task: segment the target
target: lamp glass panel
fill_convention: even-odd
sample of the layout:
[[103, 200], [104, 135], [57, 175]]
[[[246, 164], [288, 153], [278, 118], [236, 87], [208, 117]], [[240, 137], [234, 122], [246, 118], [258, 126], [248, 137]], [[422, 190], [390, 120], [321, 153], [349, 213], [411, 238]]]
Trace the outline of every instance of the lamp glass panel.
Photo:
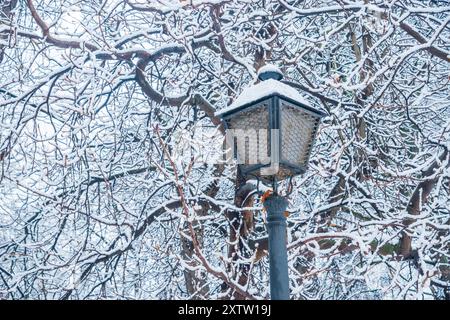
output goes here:
[[281, 140], [281, 156], [282, 160], [294, 165], [302, 166], [306, 166], [308, 161], [311, 150], [312, 142], [316, 132], [320, 118], [285, 101], [281, 100], [280, 102]]
[[228, 128], [231, 129], [234, 137], [237, 151], [238, 161], [239, 164], [249, 165], [260, 164], [266, 164], [270, 162], [269, 156], [270, 152], [270, 142], [268, 102], [264, 102], [252, 107], [251, 107], [235, 114], [228, 120]]

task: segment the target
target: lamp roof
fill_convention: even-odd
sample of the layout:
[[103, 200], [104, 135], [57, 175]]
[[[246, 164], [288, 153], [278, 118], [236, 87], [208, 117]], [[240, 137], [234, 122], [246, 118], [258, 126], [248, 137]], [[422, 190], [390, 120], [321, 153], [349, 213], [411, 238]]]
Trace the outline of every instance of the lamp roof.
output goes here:
[[233, 111], [242, 107], [243, 106], [270, 96], [277, 95], [293, 100], [307, 107], [312, 108], [309, 102], [294, 88], [277, 80], [269, 78], [254, 85], [247, 86], [238, 97], [230, 106], [223, 108], [215, 113], [216, 116], [220, 116]]

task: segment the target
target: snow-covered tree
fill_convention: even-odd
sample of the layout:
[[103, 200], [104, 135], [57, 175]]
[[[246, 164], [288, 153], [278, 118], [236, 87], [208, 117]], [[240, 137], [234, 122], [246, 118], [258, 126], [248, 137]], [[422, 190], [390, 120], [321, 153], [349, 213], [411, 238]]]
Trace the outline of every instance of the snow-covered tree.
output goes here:
[[213, 160], [222, 149], [223, 127], [215, 112], [230, 104], [245, 87], [257, 81], [257, 69], [268, 63], [278, 65], [285, 75], [284, 82], [297, 89], [309, 102], [326, 111], [306, 174], [280, 184], [281, 194], [289, 189], [288, 248], [291, 295], [293, 299], [450, 299], [450, 133], [450, 5], [445, 0], [101, 0], [0, 0], [0, 297], [7, 299], [181, 299], [268, 299], [268, 267], [265, 217], [254, 181], [247, 181], [237, 174], [236, 166]]

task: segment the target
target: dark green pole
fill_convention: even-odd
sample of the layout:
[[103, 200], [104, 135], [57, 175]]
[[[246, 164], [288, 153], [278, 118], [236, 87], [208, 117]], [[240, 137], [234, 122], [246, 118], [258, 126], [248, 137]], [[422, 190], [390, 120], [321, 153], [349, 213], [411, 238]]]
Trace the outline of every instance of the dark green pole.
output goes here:
[[275, 194], [270, 196], [265, 200], [264, 205], [267, 212], [267, 225], [269, 236], [269, 252], [270, 274], [270, 292], [272, 300], [289, 300], [289, 294], [288, 262], [287, 257], [286, 234], [286, 218], [284, 214], [288, 204], [287, 200], [283, 197]]

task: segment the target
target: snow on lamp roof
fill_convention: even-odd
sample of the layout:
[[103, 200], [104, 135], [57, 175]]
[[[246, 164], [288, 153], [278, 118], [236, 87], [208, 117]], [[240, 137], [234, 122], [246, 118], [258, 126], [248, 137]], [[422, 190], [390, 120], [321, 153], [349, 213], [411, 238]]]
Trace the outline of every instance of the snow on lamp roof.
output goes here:
[[[294, 88], [275, 79], [270, 78], [260, 82], [260, 83], [246, 87], [234, 102], [230, 106], [223, 108], [215, 113], [216, 116], [220, 116], [230, 112], [243, 106], [272, 95], [278, 95], [295, 101], [308, 107], [311, 107], [310, 103]], [[262, 70], [261, 69], [259, 73], [260, 75]]]
[[260, 80], [264, 80], [271, 79], [280, 80], [283, 78], [283, 74], [280, 69], [276, 66], [271, 64], [267, 64], [259, 69], [258, 73], [258, 77]]

